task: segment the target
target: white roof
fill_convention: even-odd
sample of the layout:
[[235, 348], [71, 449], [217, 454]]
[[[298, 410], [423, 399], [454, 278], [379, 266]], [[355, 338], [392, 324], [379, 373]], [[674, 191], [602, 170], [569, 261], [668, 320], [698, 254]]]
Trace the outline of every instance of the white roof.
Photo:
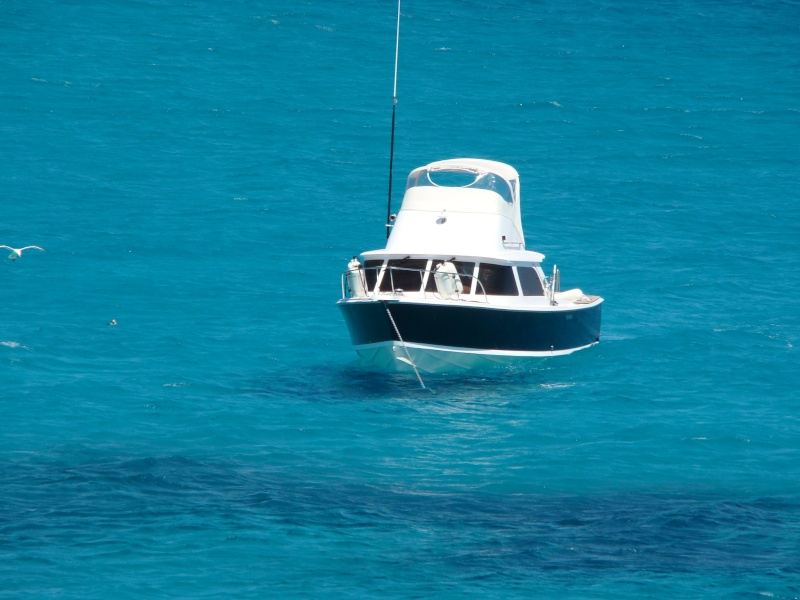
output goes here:
[[403, 253], [391, 252], [386, 249], [374, 250], [360, 253], [365, 259], [410, 258], [423, 258], [446, 259], [451, 258], [455, 255], [456, 260], [472, 260], [476, 262], [523, 263], [532, 263], [536, 264], [540, 263], [544, 260], [545, 255], [538, 252], [523, 250], [510, 250], [478, 255], [468, 254], [442, 253], [428, 253], [424, 252], [418, 253]]

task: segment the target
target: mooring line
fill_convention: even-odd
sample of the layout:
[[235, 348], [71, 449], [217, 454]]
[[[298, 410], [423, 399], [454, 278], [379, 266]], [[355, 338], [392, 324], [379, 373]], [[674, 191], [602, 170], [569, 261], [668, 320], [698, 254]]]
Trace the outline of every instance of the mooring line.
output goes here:
[[405, 344], [398, 327], [390, 311], [386, 302], [382, 301], [383, 304], [400, 342], [402, 347], [406, 354], [408, 363], [411, 365], [423, 389], [427, 389], [415, 364]]

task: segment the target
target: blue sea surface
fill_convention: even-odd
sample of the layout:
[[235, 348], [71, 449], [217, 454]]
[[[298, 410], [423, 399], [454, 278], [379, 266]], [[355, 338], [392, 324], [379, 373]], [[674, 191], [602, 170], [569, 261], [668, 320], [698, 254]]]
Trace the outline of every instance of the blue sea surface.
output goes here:
[[474, 0], [406, 1], [402, 6], [393, 205], [398, 210], [406, 173], [433, 160], [465, 156], [505, 161], [521, 172], [523, 221], [528, 245], [562, 270], [562, 285], [604, 296], [602, 343], [587, 350], [503, 373], [426, 377], [424, 390], [413, 375], [380, 373], [358, 363], [336, 303], [349, 257], [384, 245], [397, 7], [390, 2], [224, 2], [208, 0], [0, 1], [0, 245], [45, 247], [0, 265], [0, 598], [800, 598], [800, 4], [793, 1]]

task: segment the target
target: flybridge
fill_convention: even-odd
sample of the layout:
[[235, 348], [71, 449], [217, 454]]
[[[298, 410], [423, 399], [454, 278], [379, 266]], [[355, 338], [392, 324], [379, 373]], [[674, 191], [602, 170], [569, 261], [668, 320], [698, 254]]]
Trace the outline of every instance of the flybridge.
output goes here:
[[[414, 170], [409, 176], [403, 201], [385, 248], [387, 253], [440, 254], [456, 254], [468, 256], [498, 255], [513, 250], [524, 251], [525, 245], [520, 215], [518, 175], [514, 169], [499, 162], [476, 159], [454, 159], [432, 163]], [[530, 256], [522, 260], [537, 262], [536, 257]]]

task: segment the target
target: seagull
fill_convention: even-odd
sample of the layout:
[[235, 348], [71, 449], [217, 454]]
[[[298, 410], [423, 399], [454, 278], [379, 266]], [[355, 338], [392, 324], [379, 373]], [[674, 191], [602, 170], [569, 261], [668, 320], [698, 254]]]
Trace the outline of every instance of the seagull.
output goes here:
[[27, 246], [19, 249], [15, 248], [5, 245], [0, 245], [0, 248], [5, 248], [13, 252], [9, 256], [10, 260], [15, 260], [21, 257], [24, 250], [35, 249], [41, 251], [46, 251], [42, 248], [37, 246]]

